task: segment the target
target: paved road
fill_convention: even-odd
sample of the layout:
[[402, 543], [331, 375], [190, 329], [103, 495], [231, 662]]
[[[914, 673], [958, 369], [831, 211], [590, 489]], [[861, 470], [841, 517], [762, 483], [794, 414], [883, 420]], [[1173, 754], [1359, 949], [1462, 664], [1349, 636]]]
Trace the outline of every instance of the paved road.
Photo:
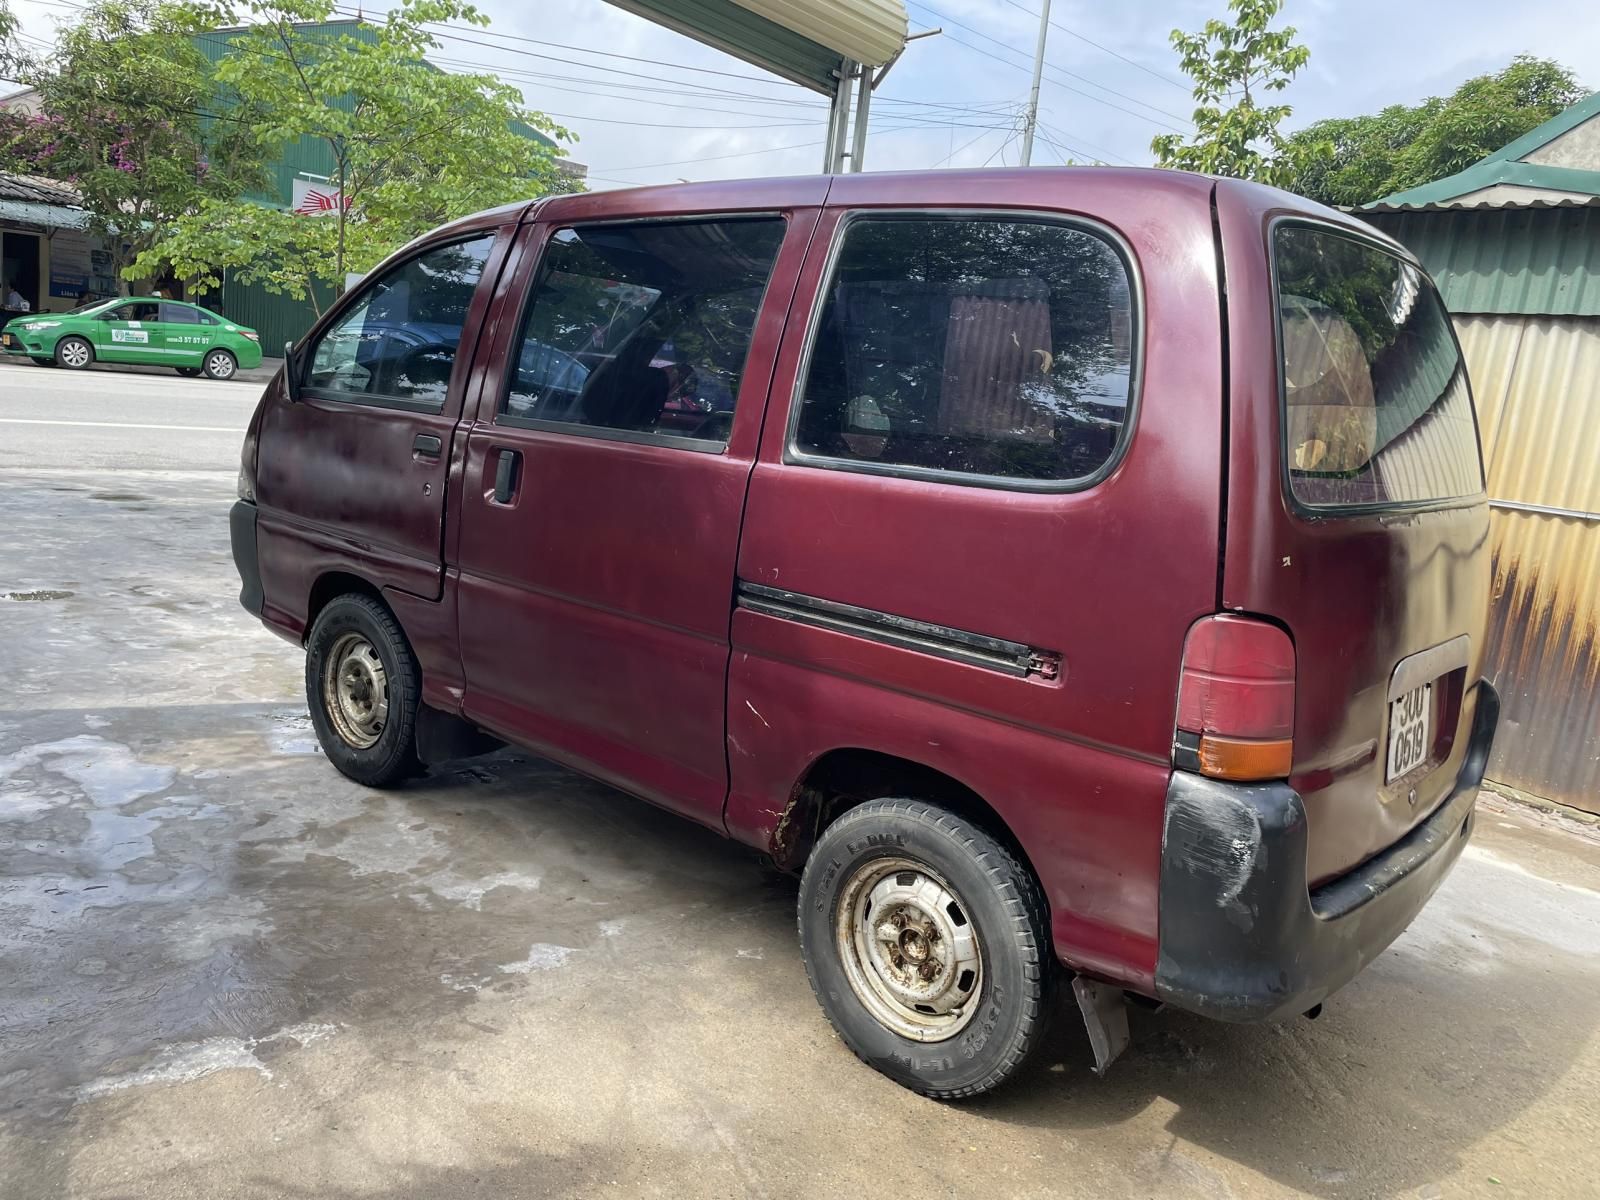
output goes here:
[[97, 369], [81, 372], [44, 368], [13, 360], [0, 362], [0, 468], [16, 467], [118, 471], [129, 469], [236, 469], [240, 439], [262, 389], [262, 382], [241, 380], [225, 382], [182, 378], [173, 373], [141, 373], [117, 369]]
[[511, 752], [437, 773], [395, 793], [370, 793], [343, 780], [320, 757], [304, 711], [298, 654], [242, 614], [225, 539], [237, 437], [162, 428], [241, 428], [254, 388], [0, 370], [0, 418], [91, 421], [24, 444], [0, 424], [0, 1195], [9, 1200], [102, 1197], [640, 1196], [1593, 1197], [1600, 1168], [1600, 847], [1591, 835], [1502, 802], [1487, 802], [1477, 840], [1418, 924], [1314, 1021], [1241, 1029], [1169, 1013], [1135, 1015], [1133, 1046], [1104, 1081], [1092, 1077], [1082, 1036], [1068, 1018], [1034, 1071], [1006, 1092], [963, 1107], [920, 1101], [861, 1066], [832, 1037], [807, 988], [794, 937], [795, 886], [732, 845], [600, 786]]

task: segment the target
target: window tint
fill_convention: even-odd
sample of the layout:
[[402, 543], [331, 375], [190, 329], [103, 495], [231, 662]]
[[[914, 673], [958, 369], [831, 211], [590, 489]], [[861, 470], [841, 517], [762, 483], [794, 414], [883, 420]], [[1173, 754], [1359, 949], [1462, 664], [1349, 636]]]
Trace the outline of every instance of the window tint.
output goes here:
[[1484, 487], [1478, 438], [1466, 374], [1442, 303], [1430, 282], [1415, 267], [1374, 246], [1324, 230], [1284, 224], [1274, 233], [1289, 479], [1294, 496], [1307, 505], [1340, 506], [1421, 502], [1475, 495]]
[[560, 229], [549, 240], [524, 320], [519, 352], [501, 409], [511, 419], [550, 421], [636, 433], [678, 436], [718, 443], [727, 441], [746, 357], [763, 293], [783, 237], [784, 223], [779, 217], [661, 222]]
[[330, 392], [404, 401], [441, 409], [443, 405], [470, 303], [493, 241], [490, 234], [472, 240], [436, 247], [388, 271], [367, 286], [356, 305], [322, 336], [312, 354], [307, 386]]
[[159, 312], [159, 305], [155, 302], [135, 302], [117, 306], [102, 315], [102, 319], [116, 321], [157, 321]]
[[200, 323], [200, 318], [196, 311], [188, 306], [163, 302], [159, 307], [159, 320], [163, 323], [196, 324]]
[[957, 473], [1011, 480], [1062, 481], [1088, 477], [1108, 462], [1115, 450], [1131, 401], [1133, 332], [1128, 273], [1120, 255], [1105, 239], [1080, 229], [1038, 220], [919, 217], [915, 219], [859, 219], [848, 225], [821, 314], [802, 391], [794, 445], [804, 453], [883, 467]]

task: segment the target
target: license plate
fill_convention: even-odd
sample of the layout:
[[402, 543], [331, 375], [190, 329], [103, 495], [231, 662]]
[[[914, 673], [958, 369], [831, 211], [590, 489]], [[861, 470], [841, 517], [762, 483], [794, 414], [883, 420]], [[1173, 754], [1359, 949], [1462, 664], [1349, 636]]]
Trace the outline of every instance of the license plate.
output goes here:
[[11, 347], [13, 340], [12, 335], [8, 334], [0, 335], [0, 344], [7, 348]]
[[1413, 689], [1391, 702], [1387, 760], [1386, 783], [1391, 782], [1419, 766], [1427, 759], [1432, 744], [1431, 733], [1432, 708], [1430, 683]]

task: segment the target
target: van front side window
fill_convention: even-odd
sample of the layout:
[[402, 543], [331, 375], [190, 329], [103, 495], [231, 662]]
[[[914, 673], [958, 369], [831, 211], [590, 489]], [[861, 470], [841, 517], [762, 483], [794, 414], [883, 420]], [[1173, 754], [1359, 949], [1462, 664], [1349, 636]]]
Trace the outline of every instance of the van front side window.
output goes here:
[[549, 423], [636, 435], [682, 437], [713, 444], [726, 443], [758, 311], [785, 230], [782, 218], [721, 218], [563, 228], [552, 233], [534, 285], [501, 412], [507, 421]]
[[799, 453], [868, 470], [978, 477], [967, 481], [1068, 483], [1093, 476], [1110, 462], [1120, 441], [1132, 401], [1134, 332], [1128, 268], [1106, 237], [1059, 222], [1024, 218], [919, 216], [854, 220], [847, 226], [811, 348], [792, 445]]
[[443, 408], [468, 309], [488, 256], [493, 235], [437, 247], [395, 267], [369, 285], [358, 302], [321, 336], [312, 354], [306, 386], [339, 397], [402, 401], [409, 407]]

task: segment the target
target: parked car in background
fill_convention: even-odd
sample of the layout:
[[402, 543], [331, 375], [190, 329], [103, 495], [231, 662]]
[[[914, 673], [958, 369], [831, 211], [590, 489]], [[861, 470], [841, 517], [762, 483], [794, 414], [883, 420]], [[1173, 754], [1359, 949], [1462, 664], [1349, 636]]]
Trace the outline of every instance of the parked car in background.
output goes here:
[[255, 368], [263, 361], [258, 332], [192, 303], [154, 298], [125, 298], [98, 302], [64, 313], [39, 313], [13, 319], [0, 330], [0, 348], [9, 354], [28, 357], [38, 365], [57, 365], [70, 369], [85, 369], [97, 362], [142, 364], [173, 367], [179, 374], [223, 380], [232, 378], [240, 368]]
[[448, 225], [398, 253], [324, 314], [265, 392], [247, 432], [231, 529], [245, 607], [305, 652], [307, 702], [327, 758], [350, 778], [381, 788], [492, 738], [525, 746], [751, 845], [800, 875], [799, 938], [815, 994], [846, 1046], [904, 1086], [941, 1099], [978, 1095], [1013, 1075], [1039, 1041], [1068, 982], [1102, 1071], [1127, 1042], [1127, 995], [1234, 1022], [1310, 1015], [1407, 927], [1464, 847], [1500, 708], [1482, 672], [1490, 578], [1487, 501], [1474, 406], [1458, 345], [1434, 284], [1406, 249], [1353, 218], [1262, 186], [1177, 172], [1098, 168], [881, 173], [606, 191], [511, 206]]

